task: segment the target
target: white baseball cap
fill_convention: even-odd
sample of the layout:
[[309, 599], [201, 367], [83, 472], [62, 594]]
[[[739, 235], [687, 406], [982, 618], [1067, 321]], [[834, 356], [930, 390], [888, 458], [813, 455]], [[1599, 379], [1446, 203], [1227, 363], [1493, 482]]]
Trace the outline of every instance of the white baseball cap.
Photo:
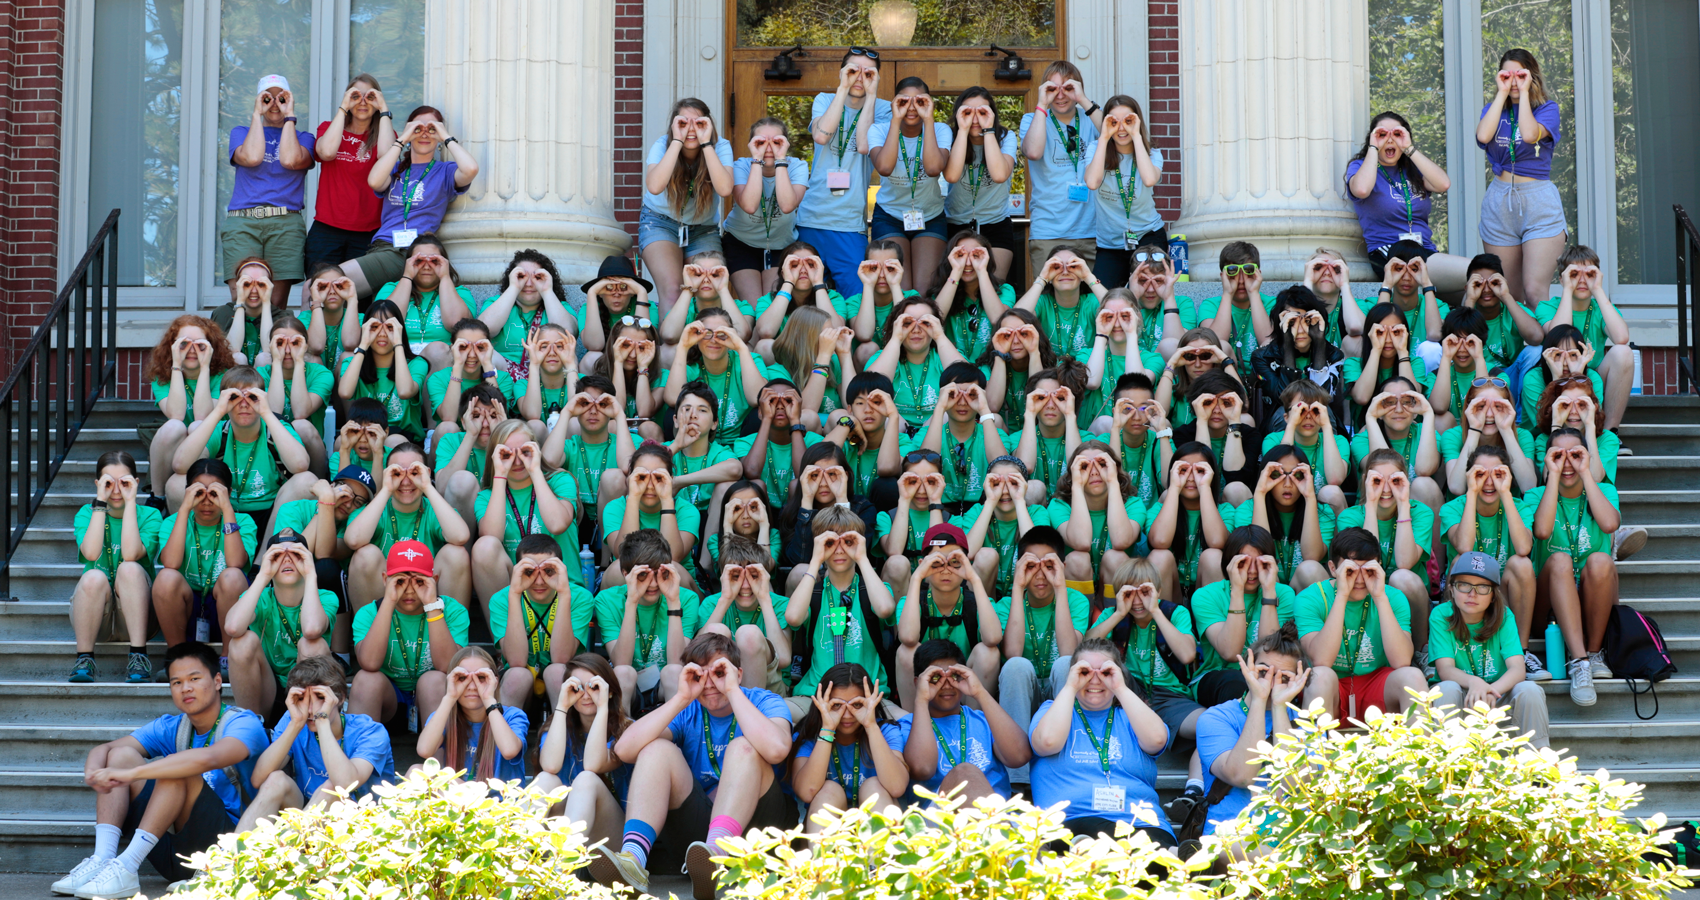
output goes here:
[[272, 88], [278, 88], [286, 92], [290, 92], [290, 86], [285, 76], [274, 74], [264, 76], [259, 80], [257, 93], [262, 94]]

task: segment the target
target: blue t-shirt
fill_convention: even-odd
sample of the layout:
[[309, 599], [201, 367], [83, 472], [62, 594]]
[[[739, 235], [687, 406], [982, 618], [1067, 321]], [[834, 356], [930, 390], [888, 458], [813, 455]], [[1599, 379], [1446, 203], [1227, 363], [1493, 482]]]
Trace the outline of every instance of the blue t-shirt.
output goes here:
[[405, 156], [392, 168], [390, 188], [378, 195], [382, 198], [382, 221], [373, 239], [394, 242], [393, 231], [406, 228], [420, 234], [439, 231], [449, 204], [455, 196], [466, 191], [455, 183], [458, 167], [453, 160], [434, 161], [425, 165], [409, 165], [403, 172], [403, 164], [408, 161]]
[[[250, 786], [255, 760], [271, 745], [261, 718], [253, 712], [235, 707], [226, 707], [221, 715], [226, 717], [223, 737], [239, 739], [250, 753], [235, 766], [242, 780]], [[149, 759], [158, 759], [177, 753], [176, 737], [183, 714], [174, 714], [161, 717], [131, 733], [131, 737], [140, 743]], [[221, 768], [204, 772], [201, 776], [207, 787], [216, 793], [233, 823], [239, 820], [246, 805], [237, 786], [232, 785]], [[210, 733], [204, 737], [190, 733], [190, 750], [207, 746], [213, 740]], [[251, 798], [255, 792], [248, 786], [245, 793]]]
[[[926, 175], [922, 155], [925, 140], [921, 134], [913, 138], [902, 136], [900, 128], [894, 137], [892, 123], [880, 123], [870, 127], [867, 138], [871, 156], [873, 150], [894, 139], [900, 142], [898, 157], [890, 175], [883, 176], [875, 198], [876, 206], [891, 216], [901, 219], [907, 210], [919, 209], [928, 221], [943, 213], [945, 203], [941, 177]], [[954, 134], [946, 123], [934, 122], [933, 126], [938, 148], [948, 153]]]
[[[730, 711], [723, 717], [706, 714], [700, 701], [692, 703], [675, 717], [669, 725], [672, 741], [679, 746], [688, 764], [706, 793], [712, 792], [717, 788], [720, 778], [718, 771], [728, 745], [738, 732], [735, 717]], [[792, 722], [789, 705], [778, 694], [759, 688], [740, 687], [744, 694], [763, 716]], [[783, 778], [781, 766], [776, 764], [774, 768], [776, 778]], [[705, 741], [705, 716], [710, 741]]]
[[[582, 748], [573, 745], [569, 738], [562, 769], [558, 774], [562, 784], [571, 786], [577, 777], [585, 771]], [[602, 777], [611, 784], [611, 793], [621, 805], [625, 805], [634, 764], [624, 763]], [[611, 755], [616, 741], [610, 740], [607, 744]]]
[[278, 158], [283, 128], [264, 126], [264, 159], [259, 165], [250, 167], [237, 164], [234, 155], [249, 134], [250, 128], [246, 125], [233, 128], [230, 134], [231, 163], [236, 169], [233, 192], [227, 209], [232, 211], [261, 206], [280, 206], [297, 211], [303, 210], [306, 175], [316, 157], [313, 150], [316, 142], [316, 133], [297, 128], [297, 140], [309, 157], [308, 169], [293, 170], [285, 168]]
[[[681, 209], [674, 209], [668, 187], [658, 194], [651, 194], [646, 187], [643, 193], [643, 206], [651, 212], [673, 219], [687, 225], [699, 225], [712, 224], [720, 220], [719, 199], [711, 190], [706, 204], [699, 208], [694, 206], [690, 198], [682, 198]], [[672, 138], [668, 135], [662, 135], [650, 148], [646, 161], [646, 167], [659, 164], [665, 157]], [[714, 143], [714, 151], [722, 166], [731, 169], [734, 161], [732, 146], [724, 137]], [[708, 173], [704, 162], [701, 177], [707, 179]]]
[[[871, 159], [857, 150], [855, 136], [863, 110], [855, 110], [846, 105], [841, 108], [841, 118], [832, 140], [827, 144], [816, 143], [807, 191], [798, 212], [798, 226], [860, 235], [866, 231], [865, 213], [866, 193], [872, 174]], [[874, 118], [870, 126], [889, 123], [892, 117], [891, 102], [883, 99], [874, 99], [872, 114]], [[835, 94], [828, 92], [816, 94], [811, 107], [810, 122], [820, 119], [831, 105]], [[836, 197], [828, 186], [829, 175], [836, 171], [846, 172], [850, 178], [848, 190]]]
[[[1039, 160], [1027, 160], [1031, 198], [1029, 238], [1033, 240], [1092, 239], [1096, 233], [1094, 206], [1084, 198], [1078, 201], [1069, 199], [1069, 186], [1078, 184], [1084, 193], [1084, 174], [1099, 136], [1097, 126], [1078, 107], [1068, 127], [1056, 122], [1050, 111], [1035, 123], [1035, 113], [1024, 115], [1018, 132], [1023, 143], [1030, 128], [1036, 124], [1046, 130], [1046, 144]], [[1060, 126], [1066, 135], [1071, 127], [1076, 131], [1072, 155], [1057, 134]]]
[[[869, 751], [862, 750], [862, 745], [859, 741], [854, 747], [835, 745], [836, 763], [829, 763], [828, 779], [838, 783], [845, 789], [848, 799], [860, 803], [859, 790], [861, 782], [878, 775]], [[891, 750], [901, 757], [908, 738], [912, 719], [906, 717], [902, 720], [882, 722], [879, 727], [883, 740]], [[814, 745], [819, 742], [811, 739], [805, 742], [797, 751], [797, 758], [811, 758]]]
[[[526, 741], [529, 730], [529, 719], [521, 708], [503, 705], [503, 715], [510, 728], [521, 741], [521, 751], [512, 759], [501, 757], [499, 749], [493, 773], [494, 778], [504, 780], [521, 780], [525, 778]], [[475, 749], [478, 745], [484, 723], [471, 723], [469, 746]], [[477, 769], [470, 752], [465, 756], [467, 769], [471, 772]], [[433, 711], [427, 719], [428, 724], [437, 712]], [[493, 741], [492, 748], [496, 746]]]
[[[1137, 236], [1163, 227], [1164, 222], [1155, 205], [1155, 188], [1145, 185], [1141, 179], [1133, 153], [1123, 154], [1117, 169], [1106, 171], [1103, 181], [1095, 193], [1095, 220], [1098, 247], [1116, 249], [1130, 249], [1127, 236], [1130, 232]], [[1161, 172], [1165, 159], [1159, 149], [1149, 148], [1150, 161]]]
[[[969, 150], [962, 178], [950, 186], [946, 204], [947, 223], [956, 224], [977, 223], [981, 227], [1006, 220], [1010, 217], [1009, 199], [1014, 173], [1002, 183], [993, 182], [982, 161], [976, 164], [975, 159], [983, 154], [984, 143], [977, 140]], [[1021, 159], [1018, 134], [1013, 130], [1007, 130], [999, 144], [999, 150], [1018, 165]]]
[[964, 760], [962, 750], [962, 728], [965, 721], [967, 729], [966, 761], [982, 771], [995, 792], [1002, 797], [1010, 797], [1011, 789], [1007, 770], [995, 753], [995, 741], [985, 713], [963, 704], [957, 715], [931, 719], [931, 729], [939, 749], [937, 770], [930, 779], [916, 782], [916, 786], [937, 792], [949, 771]]
[[[1249, 715], [1241, 706], [1241, 700], [1233, 700], [1209, 708], [1202, 713], [1197, 722], [1196, 748], [1200, 759], [1206, 795], [1214, 787], [1216, 780], [1211, 768], [1215, 760], [1233, 749], [1239, 740]], [[1245, 787], [1233, 787], [1225, 797], [1208, 811], [1205, 834], [1212, 834], [1219, 825], [1235, 818], [1251, 801], [1251, 791]], [[1269, 735], [1273, 728], [1273, 714], [1266, 711], [1265, 736]]]
[[[373, 765], [373, 773], [350, 793], [352, 798], [366, 794], [374, 784], [391, 782], [396, 777], [390, 735], [384, 725], [363, 714], [348, 714], [344, 721], [341, 748], [350, 760], [364, 759]], [[294, 778], [304, 797], [310, 800], [316, 791], [329, 780], [318, 735], [308, 725], [297, 734], [290, 748], [290, 757], [294, 770]], [[286, 711], [272, 733], [273, 741], [282, 738], [291, 723], [292, 715]]]
[[[1107, 740], [1110, 769], [1106, 776], [1093, 741], [1083, 726], [1082, 713], [1071, 715], [1069, 736], [1060, 752], [1050, 756], [1035, 755], [1031, 763], [1033, 802], [1042, 809], [1065, 802], [1064, 819], [1096, 817], [1143, 827], [1156, 827], [1173, 832], [1161, 808], [1155, 788], [1156, 756], [1143, 751], [1124, 710], [1118, 704], [1100, 712], [1084, 711], [1084, 720], [1100, 743]], [[1125, 801], [1119, 809], [1094, 809], [1095, 788], [1107, 785], [1123, 788]], [[1048, 700], [1035, 712], [1029, 734], [1030, 739], [1055, 701]], [[1172, 737], [1166, 730], [1165, 749]]]
[[[762, 201], [755, 214], [746, 213], [735, 200], [739, 190], [748, 183], [756, 162], [752, 156], [736, 159], [733, 166], [734, 198], [729, 204], [730, 210], [723, 224], [723, 232], [754, 248], [773, 250], [779, 250], [796, 240], [796, 221], [798, 209], [787, 213], [781, 210], [775, 198], [775, 177], [763, 176], [763, 190]], [[810, 175], [808, 163], [802, 159], [787, 156], [784, 161], [790, 183], [799, 188], [807, 189]]]
[[[1513, 171], [1517, 175], [1550, 180], [1553, 154], [1556, 143], [1561, 137], [1559, 105], [1556, 100], [1550, 100], [1532, 109], [1533, 117], [1549, 134], [1537, 144], [1523, 143], [1517, 124], [1518, 106], [1508, 98], [1502, 110], [1493, 139], [1487, 143], [1477, 141], [1478, 146], [1485, 151], [1495, 176], [1505, 171]], [[1482, 115], [1490, 108], [1490, 103], [1483, 106]]]

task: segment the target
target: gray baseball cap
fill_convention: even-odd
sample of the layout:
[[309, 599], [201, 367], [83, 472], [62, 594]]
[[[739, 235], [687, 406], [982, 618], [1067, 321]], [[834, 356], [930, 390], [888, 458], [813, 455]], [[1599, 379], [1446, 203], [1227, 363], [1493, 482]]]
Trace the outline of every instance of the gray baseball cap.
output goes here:
[[1469, 551], [1457, 556], [1449, 571], [1449, 579], [1454, 576], [1467, 574], [1481, 577], [1496, 585], [1501, 584], [1501, 568], [1494, 556], [1478, 551]]

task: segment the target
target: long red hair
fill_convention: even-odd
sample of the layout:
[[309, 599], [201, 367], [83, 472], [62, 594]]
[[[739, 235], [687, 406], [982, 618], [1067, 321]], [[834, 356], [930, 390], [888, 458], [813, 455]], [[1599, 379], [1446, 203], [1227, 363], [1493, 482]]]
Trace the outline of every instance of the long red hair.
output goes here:
[[193, 326], [201, 329], [212, 347], [211, 374], [218, 375], [236, 364], [222, 328], [210, 319], [199, 315], [185, 314], [174, 319], [151, 352], [145, 376], [149, 382], [169, 383], [173, 359], [171, 348], [178, 338], [179, 332], [186, 327]]

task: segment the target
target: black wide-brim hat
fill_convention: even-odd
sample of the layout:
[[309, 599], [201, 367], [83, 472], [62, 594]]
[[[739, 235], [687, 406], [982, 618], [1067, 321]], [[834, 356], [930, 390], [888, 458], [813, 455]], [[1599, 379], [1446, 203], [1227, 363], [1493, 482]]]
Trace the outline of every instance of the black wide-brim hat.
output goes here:
[[635, 268], [631, 260], [622, 255], [611, 255], [604, 258], [600, 266], [597, 276], [581, 285], [581, 290], [588, 295], [595, 284], [600, 281], [612, 278], [630, 278], [651, 293], [655, 289], [651, 283], [637, 276]]

